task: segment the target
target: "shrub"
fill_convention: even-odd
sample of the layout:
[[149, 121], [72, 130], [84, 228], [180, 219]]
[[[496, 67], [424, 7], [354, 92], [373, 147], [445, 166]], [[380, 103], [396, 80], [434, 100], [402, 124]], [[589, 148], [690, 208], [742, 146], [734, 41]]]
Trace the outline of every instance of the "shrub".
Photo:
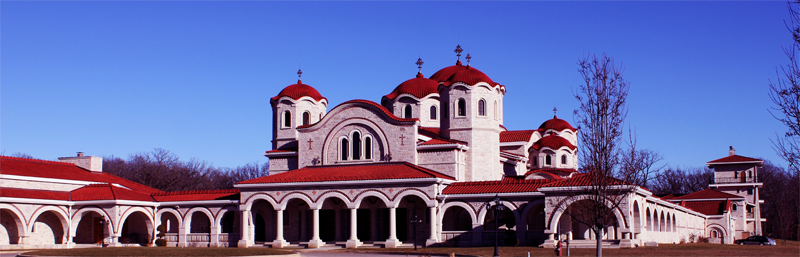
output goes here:
[[162, 238], [158, 238], [160, 239], [156, 239], [155, 244], [160, 247], [163, 247], [167, 245], [167, 240]]

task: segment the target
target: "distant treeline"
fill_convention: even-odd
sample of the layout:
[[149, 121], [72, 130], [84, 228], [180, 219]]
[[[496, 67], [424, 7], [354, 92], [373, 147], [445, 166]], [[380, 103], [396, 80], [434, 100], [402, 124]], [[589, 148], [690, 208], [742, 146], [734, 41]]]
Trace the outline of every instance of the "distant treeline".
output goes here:
[[103, 158], [103, 171], [159, 190], [168, 191], [202, 190], [217, 189], [231, 189], [236, 182], [260, 177], [268, 175], [268, 164], [251, 163], [233, 168], [216, 168], [204, 161], [193, 159], [186, 161], [181, 160], [174, 154], [166, 150], [158, 148], [151, 152], [134, 154], [125, 159], [113, 156]]

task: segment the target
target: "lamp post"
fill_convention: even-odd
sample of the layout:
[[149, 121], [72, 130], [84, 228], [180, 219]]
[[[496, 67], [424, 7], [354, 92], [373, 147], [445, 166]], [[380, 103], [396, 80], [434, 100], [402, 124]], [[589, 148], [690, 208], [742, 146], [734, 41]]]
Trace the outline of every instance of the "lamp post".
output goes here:
[[493, 200], [494, 204], [495, 205], [490, 205], [491, 201], [486, 205], [487, 210], [491, 210], [492, 212], [495, 223], [495, 229], [494, 227], [495, 232], [494, 253], [493, 257], [499, 257], [498, 248], [498, 226], [499, 228], [498, 221], [498, 217], [497, 212], [499, 211], [503, 211], [505, 206], [501, 205], [501, 200], [497, 194], [496, 194]]
[[411, 225], [412, 223], [413, 231], [413, 239], [414, 249], [416, 252], [417, 248], [417, 237], [416, 228], [417, 224], [422, 223], [422, 219], [419, 218], [418, 215], [415, 214], [413, 218], [413, 219], [410, 220]]

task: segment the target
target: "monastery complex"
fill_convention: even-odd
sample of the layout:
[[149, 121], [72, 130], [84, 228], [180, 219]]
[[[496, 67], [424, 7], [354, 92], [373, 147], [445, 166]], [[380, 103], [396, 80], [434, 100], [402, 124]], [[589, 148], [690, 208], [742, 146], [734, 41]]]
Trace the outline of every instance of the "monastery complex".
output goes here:
[[[328, 100], [316, 89], [301, 82], [287, 86], [270, 99], [272, 110], [272, 144], [264, 155], [269, 158], [269, 176], [238, 182], [232, 190], [164, 192], [102, 172], [102, 158], [81, 155], [50, 161], [0, 156], [0, 248], [68, 248], [80, 244], [105, 244], [113, 246], [153, 243], [159, 225], [163, 226], [168, 246], [248, 247], [266, 245], [274, 248], [335, 246], [348, 247], [408, 247], [414, 242], [429, 246], [479, 246], [500, 244], [551, 247], [559, 240], [568, 239], [575, 245], [595, 245], [595, 235], [587, 226], [573, 219], [568, 213], [580, 213], [578, 202], [586, 201], [581, 189], [590, 186], [589, 174], [579, 172], [579, 130], [556, 116], [535, 128], [511, 131], [504, 126], [504, 99], [506, 88], [476, 68], [461, 62], [459, 47], [457, 64], [442, 69], [427, 77], [420, 73], [396, 86], [378, 101], [351, 100], [329, 108]], [[756, 178], [763, 161], [734, 154], [732, 147], [728, 155], [706, 163], [715, 173], [708, 189], [677, 197], [656, 197], [648, 189], [615, 179], [623, 201], [613, 209], [615, 222], [603, 231], [603, 246], [626, 248], [654, 244], [672, 244], [707, 237], [712, 242], [725, 243], [761, 233], [759, 183]], [[493, 213], [495, 203], [504, 206], [499, 212]]]

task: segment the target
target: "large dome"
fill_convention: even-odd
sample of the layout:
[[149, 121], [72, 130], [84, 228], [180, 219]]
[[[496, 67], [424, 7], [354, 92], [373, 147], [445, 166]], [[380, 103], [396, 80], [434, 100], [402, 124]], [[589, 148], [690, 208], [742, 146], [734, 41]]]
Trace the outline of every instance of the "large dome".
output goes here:
[[469, 65], [465, 66], [459, 60], [455, 65], [444, 68], [438, 71], [429, 78], [439, 83], [444, 83], [446, 87], [459, 82], [470, 85], [474, 85], [481, 82], [485, 82], [494, 87], [499, 85], [499, 84], [490, 79], [488, 76], [479, 70]]
[[430, 79], [435, 81], [438, 83], [444, 82], [448, 80], [452, 75], [461, 70], [467, 69], [465, 65], [464, 67], [459, 59], [455, 65], [444, 68], [438, 71], [431, 76]]
[[384, 96], [386, 99], [393, 100], [399, 96], [403, 94], [409, 94], [419, 99], [420, 99], [432, 94], [438, 94], [438, 82], [433, 80], [424, 78], [423, 73], [418, 73], [416, 77], [408, 80], [402, 83], [395, 88], [391, 93]]
[[562, 137], [555, 135], [548, 135], [538, 140], [532, 147], [536, 150], [540, 150], [545, 147], [547, 147], [556, 150], [562, 147], [566, 147], [572, 150], [576, 150], [576, 146], [571, 143], [566, 139]]
[[271, 98], [273, 100], [277, 100], [282, 97], [286, 96], [292, 98], [293, 100], [297, 100], [303, 97], [310, 97], [317, 101], [324, 99], [327, 101], [327, 99], [320, 94], [316, 89], [306, 84], [302, 84], [301, 80], [298, 80], [298, 83], [290, 85], [285, 88], [276, 96]]
[[540, 125], [539, 129], [543, 131], [545, 130], [552, 129], [558, 131], [562, 131], [566, 129], [568, 129], [572, 131], [576, 131], [578, 130], [573, 127], [566, 121], [558, 118], [554, 114], [554, 118], [546, 121]]

